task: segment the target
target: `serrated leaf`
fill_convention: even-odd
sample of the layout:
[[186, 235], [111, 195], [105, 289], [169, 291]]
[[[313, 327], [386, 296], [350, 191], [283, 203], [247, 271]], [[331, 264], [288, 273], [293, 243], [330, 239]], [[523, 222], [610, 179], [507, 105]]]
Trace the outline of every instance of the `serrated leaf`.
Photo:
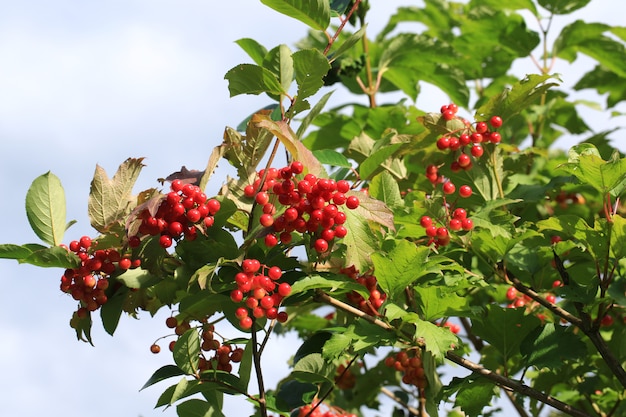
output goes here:
[[428, 258], [430, 250], [427, 246], [418, 246], [406, 240], [399, 240], [394, 248], [387, 253], [377, 252], [372, 254], [372, 260], [374, 265], [378, 283], [385, 293], [392, 299], [399, 295], [404, 289], [415, 281], [420, 278], [420, 273]]
[[382, 148], [368, 156], [359, 166], [359, 174], [362, 179], [367, 179], [378, 170], [381, 169], [381, 165], [406, 145], [402, 143], [397, 143], [395, 144], [391, 144]]
[[611, 26], [599, 23], [588, 23], [582, 20], [578, 20], [563, 28], [559, 36], [555, 41], [554, 47], [557, 52], [557, 56], [571, 62], [575, 60], [579, 52], [589, 56], [598, 61], [599, 64], [622, 77], [626, 77], [626, 66], [623, 58], [626, 53], [626, 49], [622, 43], [603, 35], [603, 33], [609, 31]]
[[575, 91], [590, 88], [595, 89], [600, 94], [608, 93], [607, 98], [607, 106], [612, 107], [621, 101], [626, 100], [626, 77], [622, 77], [598, 64], [594, 69], [586, 73], [574, 86]]
[[461, 385], [455, 397], [455, 406], [460, 407], [465, 413], [465, 417], [478, 417], [483, 415], [483, 408], [491, 404], [490, 402], [494, 395], [497, 395], [497, 391], [496, 386], [485, 378], [477, 378], [467, 377]]
[[301, 161], [308, 172], [318, 176], [324, 172], [323, 167], [310, 150], [309, 150], [300, 142], [291, 128], [285, 121], [273, 121], [268, 116], [261, 114], [255, 114], [250, 122], [262, 129], [266, 129], [278, 138], [295, 160]]
[[387, 207], [393, 208], [398, 207], [403, 205], [403, 201], [397, 181], [393, 177], [388, 171], [384, 171], [372, 178], [369, 187], [369, 195], [372, 197], [385, 203]]
[[472, 320], [474, 333], [490, 344], [502, 354], [506, 360], [519, 353], [520, 342], [531, 332], [542, 324], [539, 319], [534, 316], [525, 314], [525, 309], [521, 308], [505, 308], [495, 305], [488, 305], [486, 308], [486, 316]]
[[352, 291], [362, 292], [365, 296], [367, 291], [363, 291], [364, 287], [356, 282], [345, 279], [338, 275], [311, 275], [298, 280], [292, 285], [292, 290], [291, 294], [293, 295], [312, 290], [324, 290], [332, 293], [336, 292], [341, 293]]
[[200, 339], [196, 329], [190, 329], [181, 336], [179, 338], [176, 342], [173, 353], [174, 360], [177, 366], [186, 374], [191, 375], [195, 375], [198, 370], [200, 347]]
[[101, 166], [97, 165], [91, 185], [88, 203], [88, 213], [92, 227], [102, 233], [106, 233], [114, 223], [122, 221], [125, 215], [129, 213], [132, 208], [130, 205], [132, 201], [132, 189], [144, 165], [142, 164], [143, 158], [129, 158], [120, 165], [114, 176], [110, 179], [105, 171]]
[[439, 319], [443, 317], [457, 316], [465, 316], [471, 311], [468, 298], [459, 296], [455, 293], [437, 286], [421, 287], [423, 286], [414, 286], [414, 290], [420, 302], [419, 306], [425, 320], [431, 321]]
[[251, 64], [240, 64], [229, 70], [224, 77], [229, 83], [228, 87], [230, 94], [230, 98], [242, 94], [247, 94], [256, 95], [266, 93], [273, 95], [280, 95], [286, 93], [276, 76], [272, 71], [257, 65]]
[[526, 336], [520, 346], [520, 350], [525, 360], [527, 366], [534, 366], [540, 369], [546, 367], [556, 370], [561, 368], [566, 365], [566, 361], [575, 361], [583, 356], [587, 355], [587, 348], [580, 336], [575, 334], [572, 327], [567, 326], [557, 326], [553, 323], [547, 323], [542, 327], [537, 328]]
[[325, 31], [330, 22], [330, 6], [328, 0], [260, 0], [263, 4], [283, 14], [298, 20], [306, 24], [316, 30]]
[[330, 62], [334, 61], [343, 54], [348, 51], [358, 42], [365, 36], [366, 32], [367, 25], [363, 25], [358, 31], [352, 34], [333, 52], [331, 57]]
[[140, 390], [142, 390], [159, 382], [172, 377], [184, 375], [184, 373], [177, 366], [173, 365], [165, 365], [157, 370], [149, 379]]
[[55, 246], [61, 244], [66, 228], [66, 203], [64, 190], [58, 177], [53, 174], [50, 171], [38, 177], [33, 181], [26, 194], [26, 212], [28, 220], [32, 229], [39, 238], [46, 243]]
[[475, 118], [478, 121], [488, 120], [492, 115], [499, 115], [505, 122], [518, 113], [525, 109], [532, 104], [549, 89], [559, 85], [554, 82], [549, 82], [550, 79], [558, 80], [557, 75], [536, 75], [532, 74], [527, 76], [509, 88], [505, 90], [499, 95], [493, 97], [476, 111]]
[[268, 51], [265, 47], [255, 40], [250, 38], [243, 38], [234, 42], [238, 45], [251, 57], [255, 64], [260, 66], [262, 65], [264, 58]]
[[559, 167], [568, 173], [577, 177], [581, 183], [590, 185], [603, 194], [609, 193], [615, 198], [619, 197], [626, 188], [626, 158], [620, 158], [618, 153], [614, 154], [612, 158], [608, 161], [604, 161], [600, 155], [598, 150], [591, 144], [585, 143], [577, 146], [570, 149], [568, 163], [564, 164]]
[[320, 52], [314, 49], [305, 49], [297, 51], [293, 55], [293, 63], [295, 71], [295, 76], [298, 87], [297, 96], [298, 100], [302, 100], [315, 94], [324, 85], [324, 76], [328, 73], [330, 66], [327, 58]]

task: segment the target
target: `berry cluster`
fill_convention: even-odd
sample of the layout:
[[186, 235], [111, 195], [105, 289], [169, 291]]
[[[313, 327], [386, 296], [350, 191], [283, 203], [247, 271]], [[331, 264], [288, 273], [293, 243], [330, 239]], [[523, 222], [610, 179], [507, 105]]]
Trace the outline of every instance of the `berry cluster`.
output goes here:
[[341, 269], [341, 273], [353, 279], [358, 283], [366, 287], [370, 294], [369, 298], [367, 300], [359, 293], [355, 291], [348, 293], [347, 298], [352, 304], [357, 306], [362, 311], [369, 314], [377, 315], [380, 308], [388, 296], [379, 289], [376, 277], [370, 274], [359, 275], [359, 273], [353, 265], [348, 268]]
[[278, 310], [283, 299], [291, 293], [291, 286], [285, 282], [278, 284], [277, 282], [282, 276], [282, 270], [277, 266], [269, 267], [262, 265], [257, 259], [245, 259], [242, 263], [242, 272], [235, 274], [235, 281], [238, 289], [233, 290], [230, 295], [231, 300], [236, 303], [244, 303], [246, 307], [240, 307], [234, 312], [242, 329], [248, 329], [252, 327], [253, 321], [252, 317], [257, 318], [266, 317], [271, 320], [277, 319], [281, 323], [286, 321], [288, 317], [286, 312]]
[[357, 415], [352, 413], [348, 413], [341, 410], [336, 409], [336, 407], [317, 406], [314, 404], [302, 406], [298, 410], [297, 417], [357, 417]]
[[341, 364], [337, 367], [336, 374], [334, 379], [336, 387], [343, 390], [349, 390], [354, 388], [356, 384], [356, 375], [352, 372], [350, 368], [346, 368], [347, 365]]
[[185, 184], [180, 180], [174, 180], [171, 184], [171, 190], [164, 198], [154, 214], [147, 208], [142, 210], [139, 216], [141, 220], [137, 233], [129, 238], [129, 246], [134, 247], [139, 246], [141, 236], [146, 235], [155, 236], [160, 235], [159, 244], [164, 248], [169, 248], [175, 240], [182, 239], [195, 240], [198, 230], [204, 231], [214, 223], [214, 215], [220, 210], [220, 203], [215, 199], [208, 199], [205, 193], [197, 186], [189, 183]]
[[442, 322], [444, 323], [442, 324], [437, 324], [449, 329], [453, 334], [457, 334], [460, 332], [461, 328], [459, 325], [449, 321]]
[[397, 371], [403, 373], [402, 382], [409, 385], [413, 385], [423, 390], [426, 387], [427, 383], [422, 361], [419, 355], [419, 351], [415, 349], [410, 349], [412, 350], [398, 352], [394, 355], [387, 357], [384, 362], [386, 366], [393, 368]]
[[119, 252], [113, 249], [103, 249], [93, 250], [92, 239], [86, 235], [77, 240], [70, 243], [68, 249], [76, 254], [80, 260], [80, 265], [76, 268], [66, 269], [61, 278], [60, 290], [69, 294], [76, 300], [82, 304], [77, 313], [78, 318], [85, 318], [90, 311], [94, 311], [107, 302], [107, 296], [105, 292], [109, 286], [109, 276], [117, 270], [126, 270], [132, 267], [137, 267], [141, 264], [139, 260], [131, 261], [130, 257], [122, 257]]
[[[469, 122], [465, 121], [463, 129], [447, 133], [437, 140], [436, 145], [439, 150], [450, 152], [454, 158], [449, 167], [452, 172], [466, 171], [471, 169], [474, 161], [482, 156], [484, 152], [483, 143], [490, 143], [498, 144], [501, 140], [501, 134], [495, 130], [502, 126], [502, 118], [494, 115], [488, 122], [477, 122], [473, 129]], [[467, 217], [467, 212], [461, 208], [451, 211], [450, 207], [446, 202], [446, 197], [457, 193], [460, 198], [469, 198], [473, 193], [471, 186], [466, 184], [460, 185], [457, 190], [457, 185], [440, 173], [441, 166], [431, 164], [426, 167], [426, 178], [436, 187], [441, 183], [441, 189], [444, 195], [444, 206], [446, 210], [446, 217], [437, 224], [429, 216], [423, 216], [420, 221], [421, 225], [425, 228], [426, 234], [429, 238], [429, 244], [433, 243], [438, 246], [446, 246], [450, 241], [449, 231], [468, 231], [473, 229], [473, 221]], [[449, 121], [457, 117], [458, 107], [454, 104], [441, 106], [441, 116], [444, 120]]]
[[[295, 177], [303, 173], [303, 163], [294, 160], [288, 167], [263, 169], [258, 172], [258, 178], [251, 184], [244, 188], [244, 196], [255, 199], [256, 204], [262, 207], [262, 213], [259, 220], [261, 225], [272, 230], [265, 237], [265, 243], [269, 248], [277, 245], [279, 241], [284, 245], [292, 242], [292, 232], [307, 233], [311, 235], [312, 246], [317, 253], [327, 252], [332, 245], [335, 238], [340, 239], [346, 236], [348, 231], [344, 225], [347, 216], [339, 208], [344, 205], [349, 209], [356, 209], [360, 203], [358, 197], [345, 195], [350, 189], [350, 184], [344, 180], [335, 181], [331, 179], [319, 178], [312, 174], [306, 174], [301, 180]], [[277, 216], [276, 202], [286, 208]]]
[[[201, 329], [201, 350], [198, 367], [200, 372], [211, 370], [219, 370], [227, 372], [232, 372], [233, 366], [232, 364], [241, 362], [244, 352], [242, 348], [237, 347], [233, 348], [230, 344], [221, 342], [216, 337], [215, 328], [213, 324], [204, 324]], [[175, 317], [171, 316], [166, 319], [166, 326], [175, 330], [178, 337], [191, 328], [189, 322], [185, 321], [179, 323]], [[151, 352], [157, 354], [161, 349], [159, 345], [155, 342], [150, 347]], [[176, 340], [172, 340], [169, 344], [170, 351], [174, 351]]]

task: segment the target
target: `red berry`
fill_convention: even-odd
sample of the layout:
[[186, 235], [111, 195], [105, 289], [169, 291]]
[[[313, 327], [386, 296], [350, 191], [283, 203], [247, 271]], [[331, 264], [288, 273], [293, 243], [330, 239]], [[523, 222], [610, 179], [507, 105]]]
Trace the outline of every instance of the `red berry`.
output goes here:
[[328, 250], [329, 246], [327, 241], [323, 239], [317, 239], [314, 243], [314, 250], [315, 248], [316, 252], [321, 253], [325, 252]]
[[159, 243], [161, 247], [166, 248], [168, 248], [172, 246], [172, 238], [168, 235], [162, 235], [159, 239]]
[[471, 154], [476, 158], [478, 158], [482, 156], [484, 152], [484, 151], [481, 145], [475, 144], [471, 149]]
[[122, 258], [118, 263], [118, 267], [123, 270], [128, 270], [131, 266], [131, 260], [128, 258]]
[[517, 298], [517, 292], [516, 288], [512, 287], [511, 287], [507, 290], [506, 294], [506, 298], [511, 301]]
[[240, 307], [235, 310], [235, 317], [240, 320], [242, 320], [247, 317], [249, 316], [248, 310], [247, 309], [243, 307]]
[[420, 225], [425, 228], [426, 228], [432, 225], [432, 219], [428, 216], [422, 216], [420, 220]]
[[443, 184], [443, 192], [446, 194], [451, 194], [455, 192], [456, 188], [454, 184], [450, 181], [448, 181]]
[[448, 149], [450, 145], [450, 138], [445, 136], [440, 138], [439, 138], [436, 143], [438, 149], [443, 150]]
[[482, 134], [486, 133], [488, 129], [487, 123], [483, 122], [478, 122], [475, 129], [477, 133]]
[[483, 138], [482, 134], [478, 133], [472, 133], [470, 137], [471, 142], [475, 143], [479, 143], [483, 142]]
[[425, 231], [426, 235], [430, 237], [435, 237], [437, 234], [437, 227], [434, 225], [432, 225], [427, 227], [426, 226]]
[[171, 316], [167, 318], [165, 323], [168, 328], [175, 328], [178, 324], [178, 322], [176, 318], [172, 316]]
[[255, 189], [253, 185], [248, 185], [244, 187], [244, 195], [249, 198], [253, 197], [255, 192]]
[[461, 208], [458, 208], [454, 210], [452, 217], [456, 219], [462, 220], [466, 218], [467, 217], [467, 213], [465, 209]]
[[287, 283], [281, 283], [278, 288], [278, 293], [283, 297], [287, 297], [291, 292], [291, 286]]
[[242, 319], [241, 319], [239, 323], [241, 328], [244, 329], [249, 329], [252, 327], [253, 321], [251, 317], [247, 316]]
[[449, 226], [450, 230], [457, 231], [461, 230], [462, 226], [462, 223], [460, 219], [452, 218], [454, 219], [450, 219], [449, 224]]
[[156, 344], [152, 344], [150, 347], [150, 351], [155, 354], [158, 354], [160, 351], [160, 346]]
[[468, 185], [462, 185], [459, 189], [459, 195], [462, 197], [466, 198], [471, 196], [472, 194], [472, 188]]
[[189, 209], [187, 212], [186, 216], [189, 221], [189, 222], [194, 223], [198, 222], [202, 216], [201, 215], [200, 211], [197, 209]]
[[497, 128], [501, 127], [503, 122], [500, 116], [492, 116], [490, 120], [490, 123], [493, 128]]
[[259, 192], [255, 197], [255, 199], [256, 203], [260, 205], [264, 205], [269, 202], [269, 195], [268, 193], [263, 191], [264, 192]]
[[347, 234], [347, 229], [345, 226], [339, 225], [334, 227], [334, 235], [335, 237], [340, 239], [346, 236]]
[[470, 165], [471, 164], [471, 160], [469, 155], [463, 153], [458, 157], [457, 161], [460, 167], [464, 168]]
[[346, 207], [349, 209], [355, 209], [359, 206], [360, 202], [357, 196], [349, 196], [346, 201]]
[[501, 136], [499, 132], [492, 132], [490, 135], [490, 142], [496, 144], [501, 142]]
[[214, 199], [211, 199], [207, 201], [206, 204], [209, 210], [209, 213], [212, 215], [216, 214], [219, 210], [221, 206], [220, 202], [218, 200]]
[[468, 231], [473, 229], [473, 222], [471, 219], [467, 218], [462, 220], [462, 229]]
[[455, 112], [454, 112], [450, 110], [444, 110], [446, 111], [442, 112], [442, 117], [447, 121], [452, 120], [455, 116]]
[[303, 172], [304, 167], [301, 161], [293, 161], [290, 166], [291, 172], [295, 175], [297, 175]]
[[84, 236], [80, 238], [79, 242], [81, 247], [85, 249], [87, 249], [91, 246], [92, 242], [91, 238], [87, 236]]
[[288, 318], [288, 314], [286, 312], [282, 311], [277, 315], [277, 321], [281, 323], [282, 323], [286, 322]]
[[244, 272], [249, 273], [255, 273], [259, 270], [261, 265], [259, 261], [255, 259], [244, 259], [242, 263], [242, 268]]
[[265, 236], [264, 241], [266, 246], [269, 247], [273, 247], [277, 245], [278, 243], [278, 238], [273, 234], [269, 234]]
[[436, 229], [436, 236], [439, 238], [443, 238], [448, 236], [449, 234], [448, 229], [444, 227], [440, 227]]
[[260, 224], [265, 227], [268, 227], [273, 225], [274, 223], [274, 219], [272, 215], [268, 214], [262, 214], [259, 219]]

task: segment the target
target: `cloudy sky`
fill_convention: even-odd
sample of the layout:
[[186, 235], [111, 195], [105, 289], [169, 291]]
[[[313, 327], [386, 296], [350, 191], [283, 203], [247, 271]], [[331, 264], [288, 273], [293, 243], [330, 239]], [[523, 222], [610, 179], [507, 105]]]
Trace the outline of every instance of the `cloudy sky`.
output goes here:
[[[246, 96], [229, 99], [224, 73], [236, 64], [249, 61], [233, 41], [250, 36], [270, 48], [280, 43], [294, 44], [307, 30], [297, 22], [280, 15], [251, 0], [214, 1], [210, 0], [119, 0], [97, 1], [63, 0], [0, 0], [0, 193], [5, 196], [0, 206], [1, 230], [0, 243], [28, 243], [37, 241], [28, 225], [24, 212], [24, 195], [32, 179], [49, 170], [61, 178], [67, 194], [68, 218], [79, 221], [66, 235], [66, 241], [93, 234], [86, 216], [87, 193], [95, 165], [100, 164], [111, 174], [128, 157], [145, 157], [146, 166], [138, 183], [138, 190], [156, 186], [156, 180], [182, 167], [203, 168], [212, 147], [220, 143], [224, 125], [235, 126], [251, 112], [269, 103], [262, 97]], [[0, 293], [0, 415], [28, 417], [47, 415], [108, 417], [113, 416], [174, 416], [174, 410], [152, 410], [157, 398], [167, 385], [161, 384], [138, 394], [138, 390], [155, 369], [172, 361], [168, 354], [152, 355], [148, 349], [153, 340], [168, 332], [163, 323], [166, 311], [155, 320], [143, 315], [140, 320], [123, 319], [114, 339], [95, 326], [94, 332], [95, 348], [76, 341], [68, 322], [76, 303], [58, 290], [60, 270], [43, 270], [3, 260], [0, 264], [0, 281], [5, 287]], [[593, 0], [593, 6], [577, 17], [617, 24], [624, 11], [617, 11], [612, 0]], [[416, 2], [373, 0], [371, 31], [380, 29], [393, 8]], [[286, 353], [266, 356], [267, 366], [280, 370]], [[609, 121], [603, 113], [591, 114], [599, 129]], [[446, 98], [439, 99], [421, 104], [437, 109]]]

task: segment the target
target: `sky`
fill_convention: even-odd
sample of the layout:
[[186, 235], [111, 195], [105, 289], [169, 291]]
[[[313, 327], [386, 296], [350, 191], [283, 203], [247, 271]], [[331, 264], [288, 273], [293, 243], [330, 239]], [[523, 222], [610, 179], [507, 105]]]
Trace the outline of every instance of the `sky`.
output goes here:
[[[0, 232], [0, 243], [37, 243], [24, 214], [24, 197], [32, 179], [50, 170], [60, 178], [66, 190], [69, 218], [79, 222], [66, 233], [66, 243], [85, 234], [94, 236], [86, 215], [89, 186], [96, 164], [100, 164], [111, 175], [127, 157], [146, 157], [136, 191], [159, 185], [155, 181], [182, 167], [203, 169], [212, 148], [220, 143], [225, 126], [236, 126], [249, 114], [269, 103], [263, 96], [241, 96], [230, 99], [224, 75], [231, 67], [250, 60], [233, 41], [250, 36], [270, 48], [284, 42], [291, 45], [306, 34], [306, 27], [265, 7], [259, 1], [231, 0], [225, 3], [207, 0], [116, 0], [102, 1], [60, 0], [0, 0], [0, 194], [5, 196], [0, 205], [0, 218], [5, 219]], [[172, 362], [168, 352], [153, 356], [148, 348], [156, 338], [169, 333], [163, 322], [170, 312], [164, 310], [154, 319], [143, 313], [138, 320], [123, 317], [115, 337], [108, 336], [96, 321], [93, 333], [95, 348], [78, 341], [68, 323], [76, 304], [58, 289], [61, 270], [36, 268], [0, 259], [0, 281], [5, 286], [0, 295], [0, 415], [27, 417], [46, 415], [109, 417], [114, 416], [175, 416], [174, 410], [153, 410], [153, 406], [167, 384], [159, 384], [144, 391], [137, 392], [156, 368]], [[279, 354], [264, 356], [264, 366], [274, 370], [269, 385], [288, 373], [284, 360], [298, 343], [292, 338], [274, 341], [267, 349]], [[625, 6], [613, 0], [597, 0], [577, 18], [619, 24]], [[415, 4], [411, 1], [372, 0], [370, 31], [376, 33], [396, 6]], [[426, 86], [419, 107], [438, 109], [447, 98]], [[607, 124], [624, 126], [624, 118], [609, 120], [604, 113], [590, 113], [589, 122], [600, 130]], [[238, 403], [228, 405], [228, 416], [240, 411]], [[215, 178], [207, 194], [214, 194], [221, 183]], [[331, 106], [341, 102], [341, 92], [331, 99]], [[569, 64], [559, 62], [558, 73], [569, 69]], [[582, 60], [578, 73], [592, 68]], [[220, 173], [231, 172], [222, 164]], [[519, 65], [520, 77], [527, 68]]]

